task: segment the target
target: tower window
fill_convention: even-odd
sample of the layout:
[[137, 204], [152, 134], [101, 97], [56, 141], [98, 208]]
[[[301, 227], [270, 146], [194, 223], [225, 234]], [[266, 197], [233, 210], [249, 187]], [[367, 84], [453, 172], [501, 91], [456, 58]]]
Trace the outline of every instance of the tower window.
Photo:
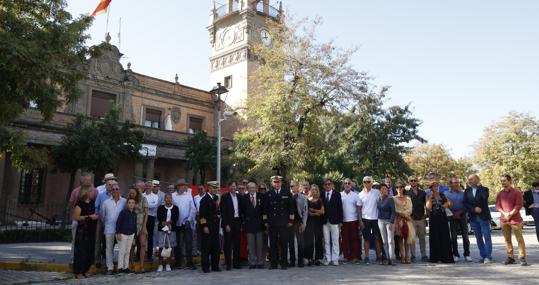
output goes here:
[[151, 108], [146, 108], [146, 112], [145, 117], [144, 126], [153, 128], [160, 129], [162, 112], [160, 110], [150, 109]]
[[232, 88], [233, 87], [232, 80], [232, 75], [231, 75], [224, 77], [224, 86], [228, 89]]

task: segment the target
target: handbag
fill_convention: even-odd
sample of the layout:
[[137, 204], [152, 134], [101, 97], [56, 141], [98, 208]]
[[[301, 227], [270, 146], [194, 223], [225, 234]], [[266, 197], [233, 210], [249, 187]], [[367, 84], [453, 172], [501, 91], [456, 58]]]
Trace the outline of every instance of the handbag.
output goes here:
[[164, 247], [161, 251], [160, 256], [161, 254], [161, 257], [165, 258], [165, 259], [170, 257], [172, 252], [172, 248], [170, 244], [170, 242], [169, 233], [166, 233], [164, 239]]

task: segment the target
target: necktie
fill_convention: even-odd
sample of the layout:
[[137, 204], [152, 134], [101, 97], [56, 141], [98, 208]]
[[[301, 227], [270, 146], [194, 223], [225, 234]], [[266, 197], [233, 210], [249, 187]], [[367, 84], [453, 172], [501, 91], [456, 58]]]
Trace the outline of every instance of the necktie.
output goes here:
[[327, 195], [326, 200], [329, 201], [330, 199], [330, 192], [327, 192]]
[[251, 194], [251, 203], [254, 209], [255, 206], [256, 208], [256, 201], [253, 194], [252, 196]]

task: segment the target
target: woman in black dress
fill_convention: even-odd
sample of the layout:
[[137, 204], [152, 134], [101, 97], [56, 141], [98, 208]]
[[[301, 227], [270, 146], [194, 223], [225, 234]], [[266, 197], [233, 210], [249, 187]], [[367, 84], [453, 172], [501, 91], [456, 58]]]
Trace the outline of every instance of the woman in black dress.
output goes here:
[[439, 262], [448, 263], [455, 263], [452, 255], [452, 251], [448, 221], [446, 210], [447, 208], [451, 207], [451, 201], [446, 198], [444, 194], [439, 192], [439, 184], [434, 182], [431, 187], [431, 191], [428, 195], [426, 205], [429, 212], [429, 234], [430, 262], [435, 263]]
[[308, 202], [308, 217], [304, 235], [304, 245], [305, 258], [309, 260], [308, 265], [310, 266], [314, 264], [319, 265], [321, 264], [321, 260], [323, 257], [322, 236], [322, 230], [324, 211], [324, 207], [320, 195], [319, 189], [317, 185], [313, 185], [310, 190]]
[[94, 258], [95, 236], [97, 220], [98, 217], [95, 213], [95, 202], [90, 199], [90, 186], [82, 186], [76, 205], [73, 212], [73, 219], [78, 221], [78, 224], [75, 237], [74, 250], [74, 255], [73, 272], [78, 279], [81, 275], [85, 277], [89, 269], [94, 262]]

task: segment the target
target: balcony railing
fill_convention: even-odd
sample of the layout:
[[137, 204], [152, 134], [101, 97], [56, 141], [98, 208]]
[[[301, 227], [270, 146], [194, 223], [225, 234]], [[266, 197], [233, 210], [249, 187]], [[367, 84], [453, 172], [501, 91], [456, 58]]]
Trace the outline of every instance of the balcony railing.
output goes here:
[[[218, 20], [224, 17], [239, 11], [240, 9], [238, 1], [232, 1], [232, 7], [229, 8], [228, 4], [224, 4], [220, 6], [215, 9], [214, 17], [214, 21]], [[255, 7], [252, 8], [256, 10], [257, 14], [258, 13], [269, 16], [275, 19], [279, 18], [280, 14], [279, 9], [267, 4], [265, 4], [262, 2], [258, 2]]]
[[262, 2], [258, 2], [256, 6], [256, 11], [259, 13], [261, 13], [269, 16], [276, 19], [278, 18], [280, 14], [279, 9], [267, 4], [265, 4]]

